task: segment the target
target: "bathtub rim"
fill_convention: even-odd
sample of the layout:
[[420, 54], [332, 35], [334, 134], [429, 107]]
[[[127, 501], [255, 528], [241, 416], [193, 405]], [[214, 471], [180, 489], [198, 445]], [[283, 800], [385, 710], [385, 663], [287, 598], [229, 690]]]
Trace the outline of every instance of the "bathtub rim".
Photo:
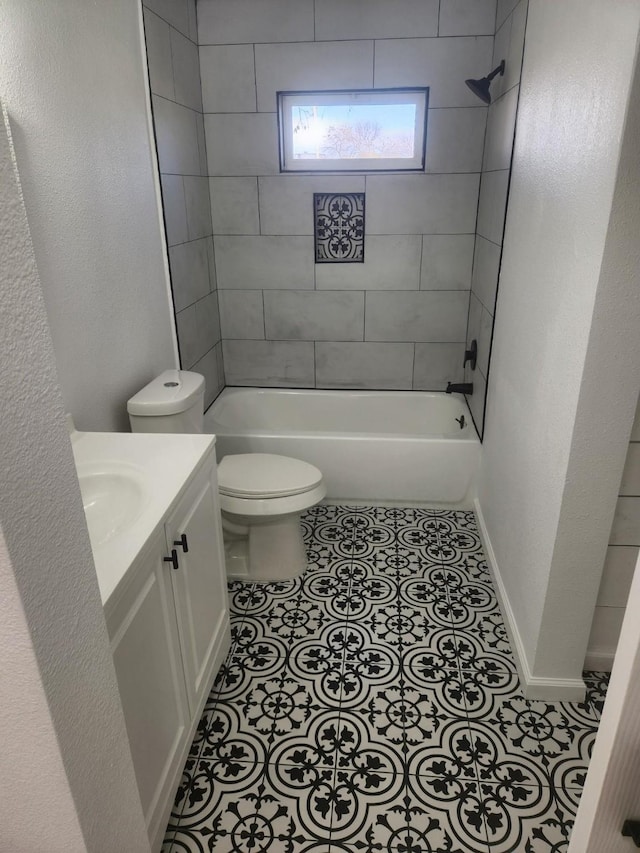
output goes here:
[[213, 415], [216, 405], [224, 399], [238, 394], [256, 392], [261, 393], [272, 392], [294, 396], [311, 393], [315, 396], [344, 395], [357, 396], [396, 397], [400, 396], [439, 397], [446, 395], [446, 391], [433, 391], [354, 389], [281, 388], [276, 386], [226, 386], [205, 412], [205, 432], [211, 432], [216, 435], [228, 437], [236, 435], [260, 437], [285, 437], [302, 435], [320, 439], [334, 439], [360, 441], [376, 441], [387, 440], [395, 442], [422, 441], [481, 443], [466, 397], [460, 394], [449, 395], [461, 405], [468, 417], [465, 429], [466, 435], [459, 435], [448, 433], [427, 433], [359, 432], [344, 432], [336, 430], [292, 430], [244, 429], [230, 427], [216, 421]]

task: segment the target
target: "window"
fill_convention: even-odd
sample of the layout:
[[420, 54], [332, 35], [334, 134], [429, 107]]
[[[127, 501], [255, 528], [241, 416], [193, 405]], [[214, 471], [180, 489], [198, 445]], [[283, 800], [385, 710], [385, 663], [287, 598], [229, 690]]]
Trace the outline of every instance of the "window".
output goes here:
[[428, 88], [310, 92], [278, 92], [278, 105], [281, 171], [424, 171]]

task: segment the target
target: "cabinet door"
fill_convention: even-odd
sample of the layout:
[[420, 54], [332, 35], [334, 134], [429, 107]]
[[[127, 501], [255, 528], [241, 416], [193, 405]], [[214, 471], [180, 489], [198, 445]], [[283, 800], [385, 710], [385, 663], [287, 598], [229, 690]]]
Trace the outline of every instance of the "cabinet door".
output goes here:
[[180, 653], [179, 640], [168, 565], [162, 559], [166, 554], [164, 537], [160, 534], [155, 545], [136, 568], [135, 580], [126, 596], [109, 618], [111, 645], [126, 725], [140, 796], [150, 838], [156, 837], [166, 822], [166, 804], [172, 800], [182, 764], [186, 740], [190, 733], [190, 719]]
[[[205, 471], [197, 479], [167, 523], [166, 528], [168, 548], [177, 550], [179, 569], [171, 572], [188, 696], [192, 715], [199, 711], [210, 688], [214, 673], [219, 666], [229, 646], [229, 623], [224, 555], [215, 465]], [[184, 535], [184, 547], [179, 543]]]

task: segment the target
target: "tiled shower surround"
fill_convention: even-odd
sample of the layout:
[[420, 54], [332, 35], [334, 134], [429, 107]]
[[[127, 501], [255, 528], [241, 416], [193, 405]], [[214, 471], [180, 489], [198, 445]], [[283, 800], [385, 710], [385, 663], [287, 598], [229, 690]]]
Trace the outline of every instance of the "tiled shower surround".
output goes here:
[[[465, 340], [479, 339], [479, 359], [470, 406], [481, 431], [490, 344], [528, 0], [386, 0], [372, 4], [356, 0], [198, 0], [197, 9], [198, 70], [196, 58], [195, 0], [146, 0], [146, 36], [182, 366], [206, 373], [209, 403], [224, 384], [265, 386], [444, 390], [448, 381], [462, 381]], [[400, 87], [430, 87], [425, 174], [280, 174], [278, 164], [276, 91]], [[314, 264], [313, 193], [366, 193], [365, 264]], [[493, 81], [494, 102], [489, 111], [464, 85], [465, 78], [485, 75], [503, 57], [507, 64], [506, 76]]]
[[211, 692], [187, 762], [165, 838], [164, 853], [195, 851], [223, 853], [381, 853], [388, 850], [409, 853], [565, 853], [595, 738], [607, 684], [606, 675], [586, 672], [587, 696], [583, 703], [527, 701], [523, 696], [472, 512], [393, 508], [320, 506], [302, 516], [310, 564], [300, 580], [268, 585], [230, 584], [233, 646]]
[[[472, 268], [477, 203], [487, 110], [464, 85], [465, 78], [485, 74], [491, 63], [496, 6], [493, 0], [462, 4], [448, 0], [415, 0], [370, 4], [329, 0], [272, 0], [243, 3], [243, 14], [231, 0], [203, 0], [197, 5], [200, 57], [225, 371], [228, 384], [387, 389], [443, 389], [448, 381], [461, 380]], [[426, 174], [296, 175], [278, 173], [276, 91], [346, 88], [430, 86]], [[313, 192], [366, 192], [365, 264], [314, 264]]]

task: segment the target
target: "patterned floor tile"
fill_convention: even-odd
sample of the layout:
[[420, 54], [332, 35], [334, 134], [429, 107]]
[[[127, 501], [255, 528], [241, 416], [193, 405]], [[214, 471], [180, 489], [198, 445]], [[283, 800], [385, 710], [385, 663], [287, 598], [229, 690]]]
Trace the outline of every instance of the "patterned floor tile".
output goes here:
[[182, 814], [179, 826], [175, 829], [172, 850], [225, 853], [300, 853], [312, 848], [313, 842], [324, 841], [328, 846], [331, 818], [330, 796], [333, 771], [325, 771], [328, 777], [325, 784], [316, 786], [316, 800], [291, 794], [287, 796], [273, 787], [266, 771], [262, 768], [260, 777], [252, 784], [246, 782], [239, 790], [222, 790], [219, 780], [205, 762], [201, 762], [195, 773], [192, 792], [197, 800], [192, 808]]
[[319, 505], [302, 516], [309, 566], [300, 579], [274, 584], [229, 583], [233, 645], [215, 682], [194, 739], [164, 841], [163, 853], [384, 853], [565, 853], [605, 698], [608, 674], [585, 672], [586, 696], [583, 703], [528, 702], [524, 697], [472, 512], [409, 508]]
[[480, 785], [489, 849], [493, 853], [566, 853], [575, 817], [575, 810], [568, 810], [561, 805], [553, 789], [530, 787], [517, 783], [506, 785], [492, 785], [484, 783]]
[[510, 697], [495, 700], [492, 710], [485, 718], [472, 721], [471, 725], [474, 741], [479, 778], [483, 781], [500, 781], [505, 767], [526, 765], [534, 768], [539, 784], [551, 784], [566, 765], [567, 758], [571, 763], [573, 776], [586, 771], [595, 739], [597, 727], [593, 725], [586, 726], [567, 711], [567, 703], [552, 703], [526, 700], [519, 692]]

